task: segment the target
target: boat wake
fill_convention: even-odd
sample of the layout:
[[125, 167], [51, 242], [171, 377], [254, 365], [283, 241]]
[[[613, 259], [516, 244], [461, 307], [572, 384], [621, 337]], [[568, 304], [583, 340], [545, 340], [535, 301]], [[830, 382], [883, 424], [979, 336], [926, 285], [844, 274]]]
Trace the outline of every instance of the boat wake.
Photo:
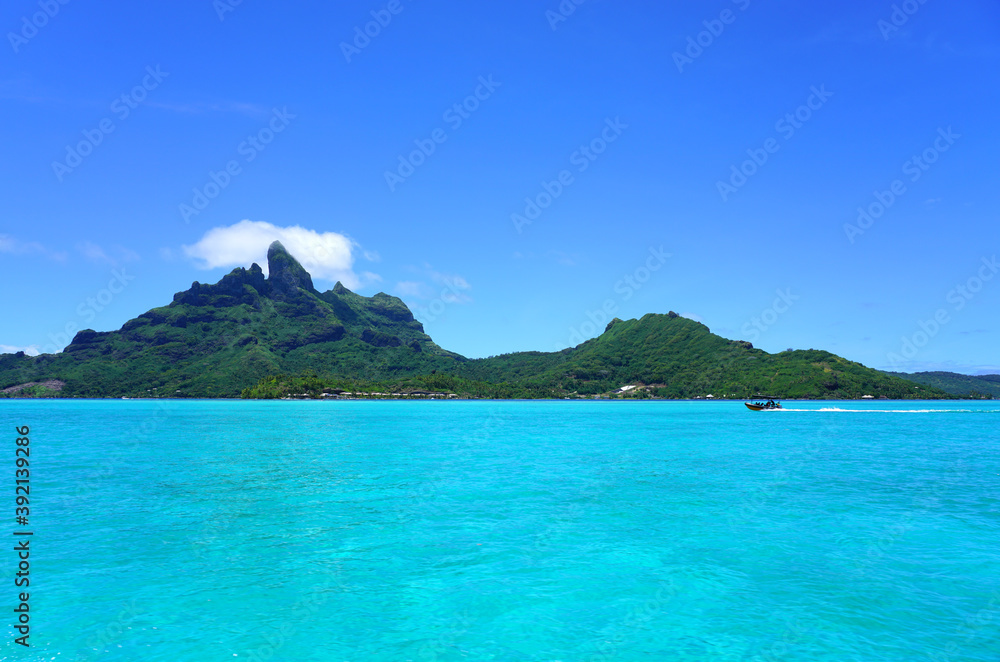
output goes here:
[[847, 409], [836, 407], [826, 407], [815, 409], [791, 408], [787, 407], [773, 411], [798, 412], [822, 412], [826, 413], [830, 412], [843, 413], [974, 413], [991, 414], [1000, 413], [1000, 410], [947, 409]]

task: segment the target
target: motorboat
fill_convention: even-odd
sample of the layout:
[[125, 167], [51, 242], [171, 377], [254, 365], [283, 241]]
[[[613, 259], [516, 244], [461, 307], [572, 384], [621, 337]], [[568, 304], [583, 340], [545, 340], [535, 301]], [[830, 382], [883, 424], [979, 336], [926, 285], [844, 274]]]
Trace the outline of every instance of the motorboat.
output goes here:
[[757, 398], [752, 402], [745, 402], [746, 407], [752, 411], [758, 411], [780, 409], [782, 408], [781, 404], [772, 398]]

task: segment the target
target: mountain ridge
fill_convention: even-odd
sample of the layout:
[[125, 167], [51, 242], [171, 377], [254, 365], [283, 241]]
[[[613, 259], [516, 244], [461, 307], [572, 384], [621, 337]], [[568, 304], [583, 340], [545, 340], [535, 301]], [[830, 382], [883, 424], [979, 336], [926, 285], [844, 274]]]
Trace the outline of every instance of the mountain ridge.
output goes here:
[[995, 398], [1000, 397], [1000, 374], [970, 375], [945, 371], [925, 371], [913, 373], [903, 373], [886, 371], [887, 374], [918, 383], [934, 387], [956, 396], [973, 398], [987, 396]]
[[[272, 242], [267, 251], [268, 276], [257, 263], [234, 269], [213, 284], [194, 282], [167, 305], [150, 309], [113, 331], [80, 330], [62, 353], [28, 357], [24, 353], [0, 355], [0, 389], [10, 396], [105, 397], [271, 397], [293, 387], [289, 375], [309, 376], [310, 384], [353, 383], [396, 385], [427, 375], [422, 385], [447, 382], [489, 397], [578, 397], [607, 393], [626, 384], [638, 385], [635, 395], [676, 398], [711, 395], [742, 398], [765, 392], [783, 397], [948, 397], [945, 392], [890, 376], [818, 349], [768, 354], [744, 341], [721, 338], [702, 324], [676, 315], [650, 313], [637, 320], [612, 320], [601, 335], [559, 352], [523, 352], [472, 360], [437, 345], [401, 299], [381, 292], [365, 298], [339, 283], [323, 293], [316, 289], [310, 275], [280, 242]], [[43, 385], [61, 383], [59, 392]]]

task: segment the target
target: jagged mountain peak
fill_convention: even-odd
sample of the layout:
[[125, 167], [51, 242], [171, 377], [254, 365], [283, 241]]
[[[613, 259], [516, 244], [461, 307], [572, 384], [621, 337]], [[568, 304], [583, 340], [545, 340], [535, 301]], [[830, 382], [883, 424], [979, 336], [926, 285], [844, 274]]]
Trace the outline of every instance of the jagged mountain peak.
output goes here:
[[316, 292], [310, 275], [300, 263], [285, 248], [280, 241], [274, 241], [269, 247], [267, 255], [269, 276], [267, 280], [276, 292], [286, 295], [294, 295], [299, 288], [309, 292]]

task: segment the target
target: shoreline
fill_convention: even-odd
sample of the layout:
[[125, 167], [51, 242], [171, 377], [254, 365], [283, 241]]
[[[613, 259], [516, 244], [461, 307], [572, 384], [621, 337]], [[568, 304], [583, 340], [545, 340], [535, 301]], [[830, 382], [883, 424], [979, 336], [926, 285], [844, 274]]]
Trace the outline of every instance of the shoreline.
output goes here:
[[[357, 402], [380, 401], [419, 402], [437, 401], [443, 402], [634, 402], [745, 403], [754, 398], [737, 399], [733, 398], [660, 398], [656, 397], [644, 398], [579, 397], [573, 398], [474, 398], [470, 397], [432, 398], [418, 396], [410, 397], [361, 397], [339, 398], [306, 397], [288, 398], [253, 398], [231, 397], [208, 398], [200, 397], [127, 397], [116, 396], [98, 397], [46, 397], [27, 396], [19, 397], [0, 398], [0, 402], [13, 401], [132, 401], [206, 402], [229, 401], [264, 402]], [[949, 398], [869, 399], [859, 398], [774, 398], [782, 402], [814, 402], [819, 403], [842, 402], [865, 402], [878, 403], [901, 402], [990, 402], [1000, 400], [1000, 398], [967, 398], [956, 396]]]

